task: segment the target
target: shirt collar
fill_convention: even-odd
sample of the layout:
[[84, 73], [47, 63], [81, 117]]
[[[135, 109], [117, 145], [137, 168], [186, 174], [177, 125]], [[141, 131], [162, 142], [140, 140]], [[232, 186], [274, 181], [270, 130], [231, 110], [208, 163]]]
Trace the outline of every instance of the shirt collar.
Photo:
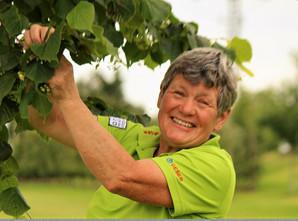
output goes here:
[[[153, 157], [154, 152], [158, 147], [160, 139], [160, 131], [158, 127], [150, 127], [150, 129], [145, 128], [139, 132], [138, 137], [138, 143], [137, 152], [140, 158], [140, 159], [149, 158]], [[212, 133], [209, 139], [204, 143], [198, 146], [197, 147], [204, 146], [209, 146], [220, 147], [219, 143], [220, 137], [221, 136], [215, 133]], [[170, 153], [165, 153], [166, 156]], [[195, 147], [193, 147], [193, 148], [197, 148]]]

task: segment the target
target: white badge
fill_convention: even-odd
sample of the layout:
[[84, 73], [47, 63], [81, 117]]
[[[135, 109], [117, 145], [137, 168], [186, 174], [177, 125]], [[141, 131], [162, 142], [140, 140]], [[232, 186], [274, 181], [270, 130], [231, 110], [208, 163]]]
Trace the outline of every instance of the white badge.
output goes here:
[[114, 117], [109, 117], [109, 126], [116, 127], [116, 128], [125, 129], [127, 125], [127, 120], [122, 118]]

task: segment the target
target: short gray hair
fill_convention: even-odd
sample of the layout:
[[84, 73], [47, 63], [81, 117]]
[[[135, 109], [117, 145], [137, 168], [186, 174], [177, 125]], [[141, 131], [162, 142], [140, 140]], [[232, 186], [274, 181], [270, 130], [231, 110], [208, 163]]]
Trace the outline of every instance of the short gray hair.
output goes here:
[[206, 86], [210, 88], [214, 87], [219, 89], [218, 99], [217, 102], [218, 116], [220, 116], [226, 111], [230, 110], [235, 101], [237, 97], [237, 78], [234, 70], [232, 67], [232, 63], [231, 61], [224, 52], [218, 49], [205, 47], [207, 48], [197, 48], [190, 51], [185, 52], [175, 59], [167, 71], [160, 85], [161, 95], [163, 95], [176, 75], [178, 74], [182, 74], [184, 78], [188, 81], [193, 84], [197, 84], [203, 82]]

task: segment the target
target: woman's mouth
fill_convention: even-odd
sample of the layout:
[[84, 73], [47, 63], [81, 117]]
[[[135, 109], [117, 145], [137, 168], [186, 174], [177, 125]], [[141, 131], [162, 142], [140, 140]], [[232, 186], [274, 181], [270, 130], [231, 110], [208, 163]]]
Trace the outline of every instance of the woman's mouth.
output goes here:
[[193, 123], [179, 119], [175, 117], [171, 117], [171, 118], [173, 121], [175, 123], [179, 125], [187, 128], [192, 128], [196, 126], [193, 124]]

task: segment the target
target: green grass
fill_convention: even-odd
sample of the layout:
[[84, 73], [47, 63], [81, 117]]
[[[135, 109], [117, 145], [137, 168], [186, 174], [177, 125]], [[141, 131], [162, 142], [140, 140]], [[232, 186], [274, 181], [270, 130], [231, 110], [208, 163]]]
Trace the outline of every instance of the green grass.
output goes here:
[[[277, 219], [288, 218], [298, 218], [298, 156], [292, 155], [282, 156], [275, 153], [270, 153], [262, 156], [262, 164], [261, 175], [255, 191], [243, 192], [236, 192], [232, 206], [227, 218], [273, 218]], [[82, 181], [76, 182], [58, 182], [54, 183], [44, 182], [21, 182], [20, 188], [26, 199], [31, 207], [30, 216], [35, 219], [42, 218], [84, 218], [89, 201], [96, 188], [94, 185], [80, 185]], [[0, 218], [10, 218], [1, 213], [0, 213]]]
[[[46, 182], [21, 182], [20, 189], [31, 208], [29, 214], [33, 219], [44, 218], [85, 218], [86, 210], [89, 202], [92, 196], [96, 189], [96, 187], [92, 186], [85, 186], [81, 187], [71, 182], [67, 183], [63, 182], [56, 183]], [[10, 218], [4, 214], [0, 212], [0, 218]]]
[[236, 192], [235, 196], [228, 218], [298, 218], [298, 156], [293, 154], [287, 155], [282, 155], [275, 153], [268, 153], [262, 157], [261, 162], [262, 162], [260, 178], [255, 191], [243, 192]]
[[250, 193], [239, 193], [235, 195], [235, 198], [229, 214], [227, 218], [272, 218], [276, 219], [291, 218], [297, 218], [298, 216], [297, 205], [298, 207], [298, 196], [286, 195], [267, 193], [257, 191]]

